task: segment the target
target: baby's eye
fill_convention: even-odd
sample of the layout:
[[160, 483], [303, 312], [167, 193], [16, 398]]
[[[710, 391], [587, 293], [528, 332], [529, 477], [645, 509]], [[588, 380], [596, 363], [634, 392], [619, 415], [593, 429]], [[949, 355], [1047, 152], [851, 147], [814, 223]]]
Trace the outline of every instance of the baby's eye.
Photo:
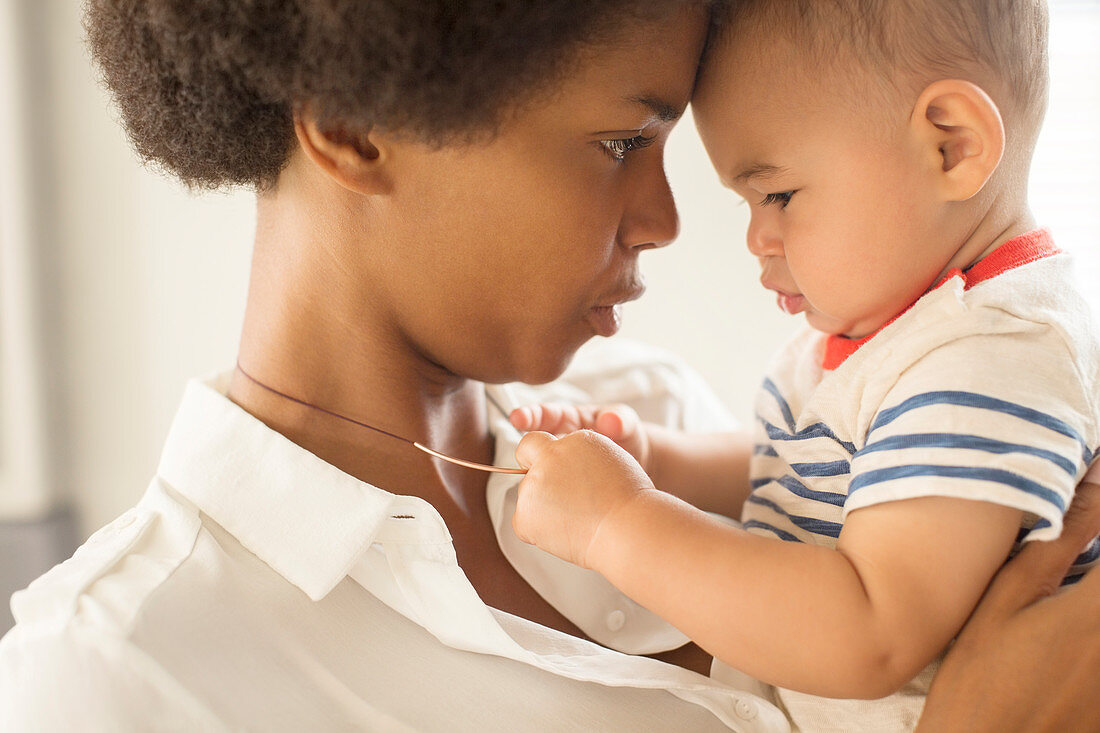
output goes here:
[[775, 204], [779, 205], [781, 209], [786, 208], [794, 194], [796, 191], [788, 191], [786, 192], [770, 193], [766, 195], [761, 203], [761, 206], [766, 206]]
[[650, 145], [656, 140], [656, 136], [647, 136], [640, 134], [633, 137], [624, 139], [611, 139], [599, 141], [600, 145], [611, 158], [620, 162], [624, 160], [628, 152], [644, 148]]

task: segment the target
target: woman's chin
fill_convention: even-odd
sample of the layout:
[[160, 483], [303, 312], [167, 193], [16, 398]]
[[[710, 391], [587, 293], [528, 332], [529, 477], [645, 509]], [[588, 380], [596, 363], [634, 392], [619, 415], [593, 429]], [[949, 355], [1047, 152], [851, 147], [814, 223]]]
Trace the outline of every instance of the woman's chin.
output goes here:
[[508, 382], [520, 382], [532, 385], [549, 383], [559, 378], [568, 367], [577, 351], [587, 338], [579, 343], [557, 344], [552, 346], [544, 343], [534, 346], [515, 356], [513, 374], [499, 381]]
[[593, 335], [587, 327], [567, 333], [562, 329], [543, 328], [540, 333], [548, 334], [541, 337], [527, 337], [536, 329], [527, 329], [524, 334], [510, 339], [502, 335], [496, 339], [483, 340], [447, 357], [442, 355], [437, 363], [442, 364], [453, 374], [468, 379], [491, 384], [501, 384], [517, 382], [535, 385], [548, 383], [558, 379], [570, 364], [575, 354]]
[[542, 360], [525, 362], [523, 366], [499, 381], [503, 382], [518, 382], [531, 385], [539, 385], [551, 382], [559, 378], [564, 372], [571, 361], [573, 353], [572, 352], [563, 358], [559, 355], [549, 356]]

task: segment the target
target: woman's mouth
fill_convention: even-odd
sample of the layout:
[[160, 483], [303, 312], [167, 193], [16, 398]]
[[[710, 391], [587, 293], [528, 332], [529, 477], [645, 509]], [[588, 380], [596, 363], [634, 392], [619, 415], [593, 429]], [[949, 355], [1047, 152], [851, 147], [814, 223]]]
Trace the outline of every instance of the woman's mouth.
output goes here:
[[622, 308], [621, 304], [606, 306], [598, 306], [590, 309], [588, 320], [594, 329], [597, 335], [604, 337], [610, 337], [614, 335], [620, 330], [622, 323]]
[[645, 293], [645, 287], [641, 282], [637, 281], [620, 294], [608, 299], [608, 304], [596, 306], [590, 309], [588, 313], [588, 320], [597, 335], [605, 337], [613, 336], [620, 330], [622, 323], [622, 307], [624, 303], [639, 299]]

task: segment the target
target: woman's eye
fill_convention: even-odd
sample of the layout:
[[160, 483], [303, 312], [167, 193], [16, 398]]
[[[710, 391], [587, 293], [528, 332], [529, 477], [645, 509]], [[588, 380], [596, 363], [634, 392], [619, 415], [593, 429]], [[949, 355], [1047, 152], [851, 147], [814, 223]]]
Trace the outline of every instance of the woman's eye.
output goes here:
[[612, 139], [598, 141], [607, 154], [615, 160], [620, 162], [624, 160], [628, 152], [644, 148], [650, 145], [656, 140], [656, 136], [647, 136], [640, 134], [633, 137], [624, 139]]
[[781, 209], [786, 208], [794, 194], [796, 191], [788, 191], [786, 192], [770, 193], [766, 195], [761, 203], [761, 206], [767, 206], [775, 204], [779, 205]]

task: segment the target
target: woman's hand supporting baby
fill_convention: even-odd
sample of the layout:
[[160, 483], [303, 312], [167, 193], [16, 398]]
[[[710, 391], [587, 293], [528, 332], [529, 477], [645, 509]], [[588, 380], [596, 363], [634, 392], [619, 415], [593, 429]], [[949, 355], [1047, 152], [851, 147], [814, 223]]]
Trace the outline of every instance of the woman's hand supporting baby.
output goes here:
[[1100, 532], [1100, 485], [1082, 482], [1065, 517], [1062, 536], [1050, 542], [1032, 542], [1001, 569], [945, 659], [934, 680], [917, 732], [936, 733], [965, 730], [969, 733], [1019, 733], [1039, 731], [1079, 732], [1100, 731], [1100, 714], [1095, 694], [1096, 680], [1100, 672], [1100, 574], [1095, 569], [1075, 585], [1060, 589], [1060, 582], [1084, 546]]

